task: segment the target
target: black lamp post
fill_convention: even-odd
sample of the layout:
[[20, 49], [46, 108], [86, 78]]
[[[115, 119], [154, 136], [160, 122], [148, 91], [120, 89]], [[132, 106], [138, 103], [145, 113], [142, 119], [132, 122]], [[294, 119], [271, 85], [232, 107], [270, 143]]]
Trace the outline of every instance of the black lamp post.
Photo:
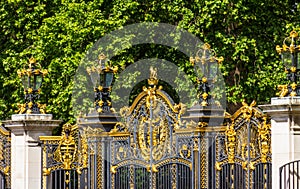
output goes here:
[[218, 74], [218, 68], [219, 64], [223, 61], [223, 57], [217, 58], [215, 54], [216, 54], [214, 50], [211, 49], [209, 44], [205, 43], [199, 51], [197, 52], [195, 57], [190, 57], [190, 61], [191, 63], [194, 67], [195, 72], [197, 75], [198, 90], [199, 100], [199, 104], [204, 107], [208, 106], [213, 104], [213, 100], [211, 95], [210, 90], [213, 86], [214, 81], [215, 82], [217, 74]]
[[25, 103], [23, 104], [19, 104], [19, 113], [22, 114], [24, 113], [29, 114], [34, 114], [45, 113], [45, 106], [44, 104], [40, 104], [36, 102], [39, 98], [41, 83], [42, 85], [43, 78], [48, 72], [45, 70], [41, 69], [40, 63], [39, 65], [34, 58], [30, 58], [29, 60], [29, 64], [21, 70], [18, 70], [17, 74], [18, 72], [19, 77], [21, 77], [24, 88], [25, 98]]
[[289, 80], [289, 84], [284, 85], [280, 85], [277, 87], [281, 90], [280, 94], [280, 97], [291, 96], [298, 96], [300, 93], [300, 88], [297, 84], [299, 77], [299, 67], [298, 63], [300, 56], [299, 58], [298, 54], [300, 50], [300, 45], [297, 45], [298, 38], [298, 34], [296, 31], [292, 31], [289, 37], [285, 38], [283, 42], [283, 46], [281, 48], [278, 44], [276, 47], [277, 52], [282, 55], [281, 56], [282, 60], [285, 66], [285, 71], [287, 74], [287, 79]]
[[94, 85], [95, 98], [94, 104], [96, 109], [98, 113], [114, 113], [114, 109], [112, 107], [111, 99], [110, 95], [112, 87], [112, 83], [114, 79], [114, 74], [118, 72], [118, 67], [113, 67], [109, 65], [107, 61], [105, 61], [106, 57], [104, 54], [100, 54], [102, 55], [99, 55], [99, 59], [96, 66], [88, 67], [87, 70], [88, 74], [89, 74]]

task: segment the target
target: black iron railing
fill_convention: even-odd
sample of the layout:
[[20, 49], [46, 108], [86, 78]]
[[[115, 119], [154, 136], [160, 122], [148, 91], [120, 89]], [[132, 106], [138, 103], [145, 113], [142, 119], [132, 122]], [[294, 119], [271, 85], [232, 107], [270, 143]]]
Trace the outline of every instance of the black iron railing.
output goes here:
[[284, 165], [279, 168], [280, 178], [280, 189], [299, 189], [300, 187], [300, 174], [299, 176], [300, 170], [300, 160], [296, 160], [288, 163]]

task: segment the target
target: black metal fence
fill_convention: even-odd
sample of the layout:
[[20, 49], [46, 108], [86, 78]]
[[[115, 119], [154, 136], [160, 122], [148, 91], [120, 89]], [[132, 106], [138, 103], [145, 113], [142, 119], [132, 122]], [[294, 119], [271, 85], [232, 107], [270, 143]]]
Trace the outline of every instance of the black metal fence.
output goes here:
[[299, 189], [300, 187], [300, 160], [296, 160], [288, 163], [280, 167], [279, 171], [280, 177], [280, 189]]
[[[237, 111], [225, 125], [217, 126], [199, 126], [199, 123], [187, 122], [181, 124], [172, 102], [168, 97], [158, 94], [154, 105], [147, 106], [148, 92], [143, 95], [139, 95], [139, 99], [132, 108], [126, 108], [124, 122], [119, 122], [109, 133], [100, 128], [87, 126], [79, 130], [78, 126], [64, 125], [62, 135], [54, 137], [45, 136], [40, 138], [43, 142], [42, 147], [43, 172], [42, 181], [42, 189], [135, 189], [250, 189], [271, 189], [271, 140], [270, 125], [268, 119], [259, 109], [245, 104], [241, 109]], [[291, 187], [291, 183], [299, 183], [294, 172], [294, 178], [290, 176], [292, 170], [298, 172], [298, 164], [288, 164], [281, 170], [285, 186]]]

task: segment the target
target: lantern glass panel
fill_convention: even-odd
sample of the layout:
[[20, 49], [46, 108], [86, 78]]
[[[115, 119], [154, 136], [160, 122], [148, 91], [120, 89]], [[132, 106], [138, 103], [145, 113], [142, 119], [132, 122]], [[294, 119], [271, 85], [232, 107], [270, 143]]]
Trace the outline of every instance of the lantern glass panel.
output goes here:
[[90, 77], [92, 82], [95, 87], [99, 81], [99, 75], [97, 71], [93, 71], [90, 73]]
[[291, 53], [287, 52], [283, 52], [281, 56], [283, 64], [284, 64], [287, 69], [291, 68], [293, 65], [292, 64], [292, 60], [293, 58]]
[[34, 90], [38, 90], [41, 86], [43, 79], [42, 75], [40, 74], [38, 75], [36, 75], [34, 76], [35, 80]]
[[195, 72], [197, 77], [201, 79], [203, 76], [204, 78], [204, 68], [203, 70], [204, 66], [201, 66], [203, 65], [199, 62], [197, 62], [194, 67]]
[[110, 87], [112, 83], [113, 79], [113, 73], [112, 72], [108, 72], [107, 74], [106, 72], [105, 86], [103, 87]]
[[218, 73], [218, 69], [219, 65], [218, 64], [216, 61], [211, 61], [213, 62], [209, 62], [208, 67], [207, 65], [208, 69], [207, 67], [208, 71], [208, 79], [211, 79], [212, 80], [216, 78]]
[[297, 52], [297, 54], [295, 54], [295, 58], [297, 66], [297, 69], [300, 69], [300, 55], [298, 53], [300, 52]]
[[22, 79], [22, 83], [24, 87], [24, 88], [26, 91], [29, 87], [30, 89], [30, 81], [28, 75], [24, 75], [20, 78]]

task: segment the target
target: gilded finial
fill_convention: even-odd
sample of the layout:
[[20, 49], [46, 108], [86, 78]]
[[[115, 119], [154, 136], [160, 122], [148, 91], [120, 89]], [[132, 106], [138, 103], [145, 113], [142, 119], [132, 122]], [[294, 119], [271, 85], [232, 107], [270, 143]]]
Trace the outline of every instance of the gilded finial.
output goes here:
[[293, 38], [297, 38], [298, 37], [298, 33], [294, 30], [293, 29], [290, 33], [290, 37]]
[[102, 60], [106, 59], [106, 58], [105, 54], [101, 53], [98, 58], [100, 59], [98, 60]]
[[150, 70], [150, 76], [148, 80], [148, 84], [151, 85], [157, 85], [158, 84], [157, 73], [157, 68], [153, 68], [151, 65]]
[[35, 64], [36, 63], [36, 59], [33, 57], [32, 56], [29, 60], [30, 65], [31, 64]]

